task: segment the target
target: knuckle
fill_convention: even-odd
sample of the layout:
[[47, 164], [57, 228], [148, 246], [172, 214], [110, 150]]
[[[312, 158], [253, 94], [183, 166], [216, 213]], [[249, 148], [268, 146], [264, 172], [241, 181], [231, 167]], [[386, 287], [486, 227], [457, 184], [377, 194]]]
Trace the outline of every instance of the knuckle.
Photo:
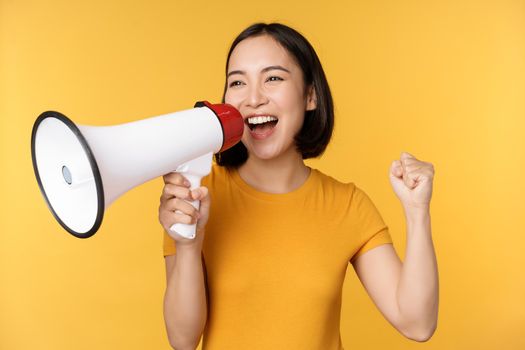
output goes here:
[[187, 204], [185, 200], [177, 197], [174, 200], [174, 206], [176, 209], [184, 212], [187, 211]]
[[166, 183], [173, 184], [178, 184], [182, 175], [176, 172], [169, 173], [171, 174], [166, 175]]
[[174, 180], [174, 184], [178, 185], [182, 185], [184, 181], [184, 179], [182, 175], [178, 173], [175, 173]]
[[176, 178], [177, 177], [177, 173], [172, 172], [166, 175], [166, 179], [167, 183], [173, 183], [173, 182]]
[[179, 196], [186, 199], [187, 197], [188, 199], [188, 196], [189, 192], [187, 188], [181, 187], [179, 185], [178, 190]]
[[163, 188], [163, 194], [165, 195], [169, 195], [170, 193], [171, 187], [170, 189], [170, 184], [166, 184]]

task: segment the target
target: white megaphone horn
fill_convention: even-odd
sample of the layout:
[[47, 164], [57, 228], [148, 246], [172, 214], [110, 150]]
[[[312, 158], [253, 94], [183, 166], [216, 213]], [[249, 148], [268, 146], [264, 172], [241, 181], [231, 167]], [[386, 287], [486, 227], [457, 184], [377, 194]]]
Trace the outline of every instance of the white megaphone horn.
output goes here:
[[[96, 233], [101, 224], [105, 209], [115, 200], [127, 191], [147, 181], [173, 171], [181, 172], [190, 182], [192, 189], [199, 187], [202, 178], [210, 173], [213, 154], [228, 149], [240, 141], [244, 128], [243, 118], [237, 109], [227, 104], [214, 104], [204, 101], [195, 103], [195, 108], [119, 125], [101, 127], [77, 125], [61, 113], [50, 111], [42, 113], [36, 120], [32, 130], [31, 145], [33, 166], [40, 189], [54, 217], [69, 233], [80, 238], [87, 238]], [[173, 224], [168, 233], [173, 236], [177, 234], [190, 239], [195, 237], [195, 225]], [[193, 206], [199, 209], [199, 201], [193, 201]]]

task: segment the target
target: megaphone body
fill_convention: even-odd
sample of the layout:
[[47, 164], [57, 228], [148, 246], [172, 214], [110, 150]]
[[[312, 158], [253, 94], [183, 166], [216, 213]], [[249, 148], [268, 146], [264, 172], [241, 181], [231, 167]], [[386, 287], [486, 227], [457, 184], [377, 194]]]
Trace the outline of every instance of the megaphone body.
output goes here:
[[[195, 108], [113, 126], [91, 126], [77, 125], [61, 113], [50, 111], [40, 114], [33, 127], [31, 145], [34, 171], [42, 193], [50, 209], [57, 220], [67, 231], [79, 238], [91, 237], [99, 229], [106, 208], [119, 197], [130, 189], [159, 176], [174, 171], [180, 172], [190, 181], [192, 189], [199, 187], [202, 178], [210, 173], [213, 154], [228, 149], [240, 141], [244, 127], [242, 116], [234, 107], [226, 104], [211, 104], [207, 102], [197, 102]], [[169, 235], [177, 234], [190, 239], [195, 238], [195, 225], [175, 224], [170, 229]], [[193, 201], [193, 205], [198, 209], [199, 201]]]

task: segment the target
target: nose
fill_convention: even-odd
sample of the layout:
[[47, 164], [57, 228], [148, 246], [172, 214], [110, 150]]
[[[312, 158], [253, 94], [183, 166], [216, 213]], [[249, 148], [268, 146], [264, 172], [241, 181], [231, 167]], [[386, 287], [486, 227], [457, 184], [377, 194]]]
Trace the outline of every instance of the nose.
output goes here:
[[260, 87], [256, 85], [252, 85], [249, 89], [248, 94], [246, 97], [246, 106], [250, 107], [255, 109], [263, 105], [268, 103], [268, 98], [264, 92], [265, 91], [262, 91]]

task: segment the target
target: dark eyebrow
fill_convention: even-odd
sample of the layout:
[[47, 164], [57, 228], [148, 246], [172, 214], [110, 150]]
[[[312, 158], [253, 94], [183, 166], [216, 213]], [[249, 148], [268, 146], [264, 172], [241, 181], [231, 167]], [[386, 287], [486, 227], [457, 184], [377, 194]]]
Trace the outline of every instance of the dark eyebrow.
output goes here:
[[[281, 70], [289, 73], [291, 72], [287, 69], [283, 67], [278, 65], [273, 65], [275, 66], [269, 66], [261, 70], [261, 73], [264, 73], [273, 70]], [[246, 73], [246, 72], [239, 70], [234, 70], [236, 71], [231, 71], [227, 74], [227, 78], [228, 77], [234, 74], [238, 74], [245, 75]]]

